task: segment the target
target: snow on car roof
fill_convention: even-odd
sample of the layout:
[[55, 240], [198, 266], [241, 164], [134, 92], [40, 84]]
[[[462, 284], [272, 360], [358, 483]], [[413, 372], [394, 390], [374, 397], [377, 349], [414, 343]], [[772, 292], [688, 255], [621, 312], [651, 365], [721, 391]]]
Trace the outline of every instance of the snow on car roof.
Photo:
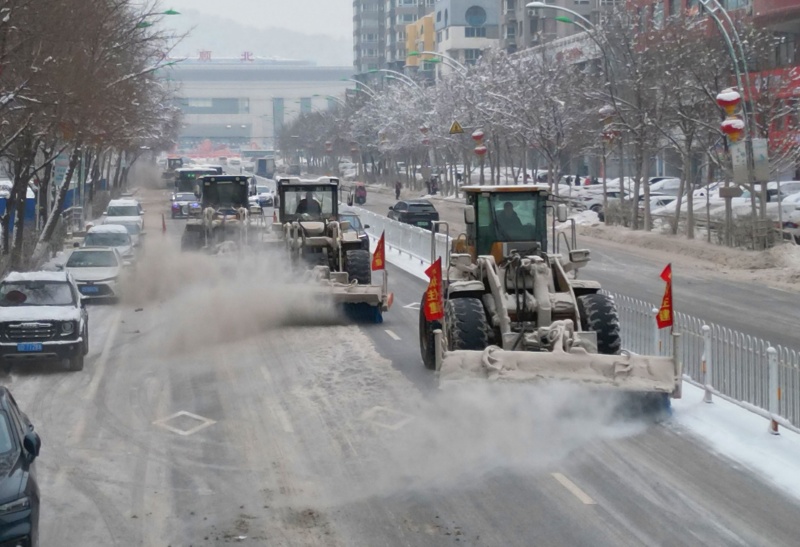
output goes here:
[[64, 282], [68, 281], [68, 273], [61, 271], [34, 271], [30, 272], [11, 272], [2, 280], [8, 282], [31, 281], [47, 281]]
[[481, 186], [477, 185], [473, 186], [464, 186], [460, 189], [467, 192], [488, 192], [492, 193], [505, 192], [519, 192], [542, 191], [549, 191], [549, 187], [546, 185], [533, 185], [529, 184], [525, 185], [519, 184], [521, 185], [511, 185]]
[[108, 206], [124, 206], [137, 205], [140, 203], [136, 199], [128, 198], [121, 198], [119, 199], [114, 199], [109, 201]]
[[127, 234], [127, 230], [124, 226], [117, 224], [104, 224], [90, 228], [87, 233], [123, 233]]

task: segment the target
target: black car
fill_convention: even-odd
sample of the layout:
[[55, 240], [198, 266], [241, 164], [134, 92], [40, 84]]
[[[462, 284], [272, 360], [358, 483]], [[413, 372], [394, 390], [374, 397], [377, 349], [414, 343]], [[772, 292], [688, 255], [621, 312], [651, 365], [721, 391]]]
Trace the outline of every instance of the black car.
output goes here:
[[427, 200], [406, 200], [404, 201], [398, 201], [394, 206], [390, 207], [388, 217], [395, 220], [430, 230], [432, 226], [432, 221], [439, 221], [439, 213], [431, 203]]
[[369, 250], [370, 246], [369, 237], [365, 230], [370, 227], [361, 223], [360, 217], [356, 214], [347, 212], [347, 213], [339, 213], [339, 221], [346, 221], [350, 223], [350, 230], [356, 232], [361, 241], [362, 249]]
[[40, 452], [41, 441], [29, 419], [18, 407], [8, 388], [0, 387], [0, 546], [11, 546], [34, 547], [38, 546], [39, 491], [33, 462]]

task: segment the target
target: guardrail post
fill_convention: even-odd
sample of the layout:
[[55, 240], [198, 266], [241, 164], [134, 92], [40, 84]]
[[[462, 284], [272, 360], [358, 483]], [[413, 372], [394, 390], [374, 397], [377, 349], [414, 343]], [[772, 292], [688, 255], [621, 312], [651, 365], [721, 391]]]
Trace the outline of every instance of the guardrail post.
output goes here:
[[769, 430], [772, 435], [780, 435], [777, 418], [780, 412], [779, 405], [781, 397], [781, 390], [778, 377], [779, 373], [777, 350], [771, 346], [767, 348], [769, 389], [769, 403], [770, 423]]
[[702, 380], [704, 391], [703, 401], [706, 403], [712, 403], [712, 392], [713, 386], [711, 385], [712, 365], [711, 340], [711, 328], [707, 325], [702, 326], [704, 346], [701, 365]]
[[652, 314], [653, 322], [652, 320], [653, 330], [653, 355], [661, 355], [661, 345], [660, 334], [657, 321], [658, 308], [652, 308]]

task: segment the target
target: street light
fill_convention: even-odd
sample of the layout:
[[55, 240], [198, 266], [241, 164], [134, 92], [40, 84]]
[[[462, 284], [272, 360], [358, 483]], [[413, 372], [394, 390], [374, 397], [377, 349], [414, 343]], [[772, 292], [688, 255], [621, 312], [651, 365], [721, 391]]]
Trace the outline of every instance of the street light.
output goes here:
[[408, 53], [408, 57], [418, 57], [424, 55], [430, 55], [440, 59], [438, 60], [427, 60], [423, 59], [423, 62], [440, 62], [445, 61], [450, 63], [451, 68], [455, 68], [464, 74], [468, 71], [468, 67], [451, 57], [441, 53], [430, 51], [413, 51]]
[[365, 93], [372, 98], [374, 98], [377, 96], [377, 92], [373, 88], [366, 84], [358, 80], [352, 78], [348, 78], [344, 77], [346, 78], [341, 78], [341, 81], [347, 81], [355, 83], [359, 86], [363, 87], [365, 89], [356, 88], [357, 91], [361, 91]]
[[[146, 14], [145, 13], [144, 17], [151, 17], [161, 15], [180, 15], [180, 12], [172, 9], [168, 9], [168, 10], [161, 12]], [[153, 23], [146, 21], [141, 21], [134, 26], [137, 28], [142, 29], [147, 28], [153, 26]]]
[[423, 89], [418, 83], [408, 76], [402, 73], [393, 70], [385, 69], [376, 69], [369, 72], [382, 72], [393, 75], [397, 79], [404, 81], [412, 85], [421, 90]]

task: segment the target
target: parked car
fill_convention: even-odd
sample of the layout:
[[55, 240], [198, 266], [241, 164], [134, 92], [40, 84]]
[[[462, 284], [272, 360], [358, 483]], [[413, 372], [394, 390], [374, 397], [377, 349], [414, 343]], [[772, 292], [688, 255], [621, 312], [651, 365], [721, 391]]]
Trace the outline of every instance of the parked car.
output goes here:
[[[780, 183], [780, 191], [783, 200], [784, 199], [789, 196], [800, 192], [800, 181], [784, 181]], [[767, 202], [778, 201], [778, 182], [769, 182], [767, 185]]]
[[110, 247], [103, 248], [80, 248], [73, 251], [64, 266], [66, 270], [76, 281], [80, 294], [87, 299], [117, 299], [119, 295], [119, 283], [124, 267], [130, 264], [125, 262], [114, 248]]
[[360, 217], [357, 214], [349, 212], [341, 212], [339, 215], [339, 222], [346, 221], [351, 225], [348, 231], [355, 231], [361, 241], [362, 249], [366, 249], [369, 250], [370, 246], [369, 237], [365, 230], [370, 226], [362, 224]]
[[439, 221], [439, 213], [431, 203], [427, 200], [403, 200], [390, 207], [388, 218], [430, 230], [432, 227], [432, 221]]
[[135, 247], [139, 247], [142, 243], [145, 232], [141, 229], [141, 225], [135, 221], [124, 221], [114, 219], [101, 224], [105, 226], [112, 225], [116, 225], [124, 227], [130, 236]]
[[38, 530], [40, 495], [34, 463], [40, 452], [41, 440], [33, 425], [25, 413], [21, 411], [9, 390], [5, 387], [0, 387], [0, 457], [4, 463], [0, 474], [0, 545], [13, 546], [38, 547]]
[[88, 352], [88, 313], [84, 305], [75, 280], [66, 272], [49, 272], [40, 271], [23, 273], [11, 272], [0, 284], [0, 353], [4, 361], [11, 362], [26, 360], [51, 360], [68, 361], [71, 370], [82, 370], [84, 357]]
[[134, 243], [132, 238], [124, 226], [111, 224], [105, 225], [95, 226], [89, 229], [80, 247], [112, 247], [117, 250], [123, 260], [127, 260], [131, 261], [135, 258]]
[[171, 216], [173, 219], [178, 218], [188, 218], [195, 210], [199, 213], [200, 207], [197, 196], [191, 192], [177, 192], [172, 195], [171, 200]]

